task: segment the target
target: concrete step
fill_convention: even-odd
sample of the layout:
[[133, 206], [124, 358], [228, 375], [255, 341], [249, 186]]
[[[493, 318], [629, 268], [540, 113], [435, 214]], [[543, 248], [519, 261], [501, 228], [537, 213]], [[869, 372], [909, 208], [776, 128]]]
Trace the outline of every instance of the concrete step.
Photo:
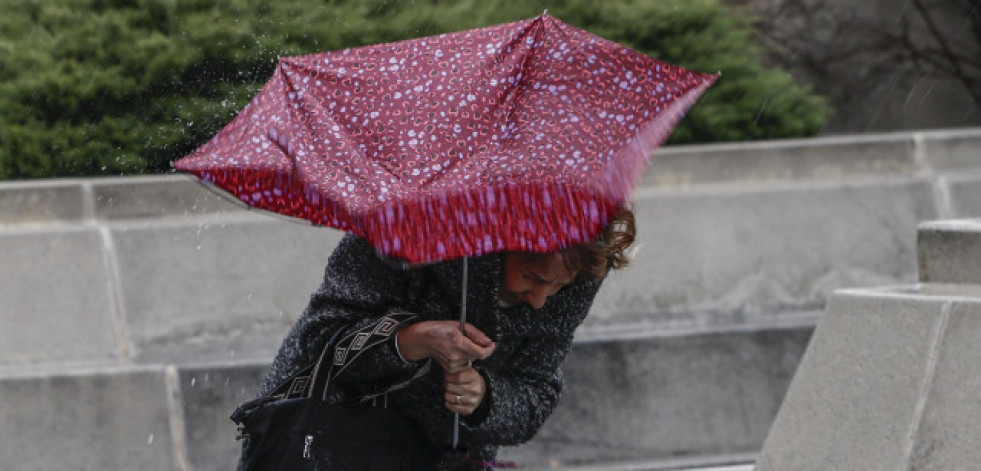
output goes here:
[[754, 455], [728, 455], [726, 456], [693, 458], [621, 462], [614, 462], [586, 465], [579, 465], [563, 466], [557, 464], [553, 467], [541, 468], [520, 468], [532, 471], [560, 470], [565, 471], [749, 471], [753, 470]]
[[917, 246], [919, 275], [920, 282], [930, 283], [981, 284], [981, 219], [934, 221], [922, 223], [918, 226], [918, 242]]
[[136, 367], [77, 371], [71, 374], [50, 375], [42, 372], [20, 376], [7, 376], [0, 379], [0, 451], [5, 469], [65, 471], [83, 469], [118, 470], [173, 470], [182, 468], [182, 456], [174, 452], [183, 446], [181, 435], [173, 433], [180, 424], [174, 400], [179, 397], [175, 389], [176, 377], [173, 371], [163, 367]]
[[[515, 461], [521, 468], [604, 469], [680, 469], [746, 463], [760, 447], [811, 333], [809, 326], [755, 331], [711, 332], [678, 336], [651, 335], [576, 342], [563, 369], [567, 384], [561, 404], [532, 443], [502, 450], [501, 459]], [[228, 417], [238, 405], [253, 397], [267, 366], [265, 362], [226, 362], [215, 363], [121, 367], [64, 367], [56, 372], [6, 373], [0, 376], [0, 454], [6, 462], [22, 463], [25, 470], [116, 469], [215, 471], [233, 469], [239, 453], [235, 427]]]

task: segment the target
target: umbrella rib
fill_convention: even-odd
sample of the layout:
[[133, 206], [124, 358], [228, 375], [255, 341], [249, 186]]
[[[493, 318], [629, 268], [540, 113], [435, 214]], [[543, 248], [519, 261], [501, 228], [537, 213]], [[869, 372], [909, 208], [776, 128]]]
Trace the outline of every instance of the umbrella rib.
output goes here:
[[[399, 180], [397, 173], [383, 165], [372, 159], [367, 158], [357, 146], [353, 145], [347, 150], [358, 158], [351, 160], [355, 162], [363, 162], [366, 175], [350, 175], [363, 183], [370, 184], [366, 179], [380, 168], [397, 180]], [[338, 141], [350, 142], [353, 143], [359, 142], [348, 130], [348, 129], [337, 120], [335, 114], [324, 106], [324, 113], [321, 119], [327, 120], [327, 124], [336, 127], [336, 131], [331, 130], [339, 135]], [[287, 92], [286, 101], [290, 102], [289, 92], [297, 93], [301, 90], [288, 76], [284, 71], [280, 70], [287, 88]], [[295, 69], [306, 71], [309, 69], [305, 64], [288, 62], [289, 66]], [[290, 107], [286, 107], [291, 119], [296, 118], [296, 113], [302, 113], [302, 111], [295, 111]], [[295, 174], [296, 163], [290, 158]], [[298, 98], [302, 100], [302, 95], [297, 95], [301, 98]], [[287, 149], [283, 149], [288, 153]]]
[[[522, 59], [520, 70], [520, 74], [521, 80], [514, 84], [511, 90], [514, 93], [508, 93], [511, 98], [506, 118], [506, 123], [511, 123], [519, 101], [525, 94], [522, 84], [527, 80], [529, 63], [532, 56], [536, 53], [536, 49], [533, 44], [529, 51]], [[540, 34], [542, 30], [542, 18], [538, 17], [533, 24], [534, 29], [533, 33], [536, 43], [540, 38]]]

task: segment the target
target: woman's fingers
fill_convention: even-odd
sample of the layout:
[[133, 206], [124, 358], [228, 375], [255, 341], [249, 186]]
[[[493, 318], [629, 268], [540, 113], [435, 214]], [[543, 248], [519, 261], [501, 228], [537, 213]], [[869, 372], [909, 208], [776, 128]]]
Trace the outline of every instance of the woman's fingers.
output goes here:
[[477, 328], [470, 324], [465, 324], [464, 331], [461, 332], [458, 325], [454, 326], [460, 337], [454, 337], [454, 344], [461, 355], [467, 359], [484, 359], [491, 355], [496, 345], [493, 341]]
[[461, 331], [459, 323], [452, 321], [429, 321], [429, 326], [427, 338], [428, 349], [432, 352], [431, 356], [438, 361], [445, 371], [452, 373], [456, 373], [471, 366], [470, 360], [487, 358], [493, 351], [496, 345], [473, 325], [466, 324], [467, 336]]
[[465, 359], [459, 359], [457, 360], [448, 360], [447, 365], [443, 368], [447, 373], [451, 373], [455, 374], [465, 370], [472, 367], [473, 361]]
[[471, 415], [475, 409], [479, 406], [479, 402], [471, 395], [465, 394], [458, 394], [447, 392], [444, 398], [444, 404], [447, 409], [465, 416]]
[[490, 347], [492, 351], [493, 349], [494, 342], [481, 331], [471, 324], [467, 323], [464, 328], [464, 335], [476, 344], [482, 347]]
[[444, 399], [445, 407], [451, 411], [465, 415], [469, 415], [480, 405], [484, 398], [486, 389], [483, 377], [472, 367], [456, 373], [446, 373], [444, 379], [444, 386], [445, 390]]
[[402, 357], [409, 361], [416, 361], [427, 357], [436, 360], [444, 370], [451, 373], [456, 373], [472, 366], [472, 361], [486, 358], [492, 354], [496, 345], [493, 341], [477, 328], [470, 324], [465, 325], [466, 334], [462, 331], [458, 322], [452, 321], [424, 321], [404, 327], [397, 333], [396, 344]]

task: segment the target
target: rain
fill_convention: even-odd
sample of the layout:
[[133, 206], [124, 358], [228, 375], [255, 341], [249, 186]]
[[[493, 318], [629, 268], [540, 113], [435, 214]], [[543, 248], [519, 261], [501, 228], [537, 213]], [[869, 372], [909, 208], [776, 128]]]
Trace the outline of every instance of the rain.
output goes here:
[[[255, 396], [268, 368], [323, 280], [326, 262], [343, 235], [336, 218], [317, 222], [274, 214], [250, 205], [271, 201], [287, 207], [309, 188], [252, 188], [241, 198], [173, 168], [176, 162], [201, 147], [247, 108], [276, 70], [278, 58], [342, 50], [354, 58], [358, 47], [534, 18], [542, 12], [655, 58], [720, 78], [680, 120], [672, 136], [657, 136], [650, 167], [637, 173], [634, 204], [640, 236], [628, 271], [610, 274], [576, 336], [563, 371], [566, 387], [554, 413], [528, 445], [504, 448], [498, 457], [526, 468], [662, 465], [682, 457], [694, 468], [714, 469], [721, 455], [739, 471], [756, 462], [810, 338], [836, 289], [921, 285], [916, 226], [938, 216], [981, 218], [978, 200], [981, 52], [976, 1], [948, 2], [897, 0], [857, 4], [841, 0], [715, 2], [664, 0], [648, 2], [366, 1], [254, 3], [220, 0], [176, 8], [171, 2], [52, 2], [11, 2], [0, 27], [0, 267], [0, 417], [4, 459], [38, 469], [232, 469], [242, 448], [230, 412]], [[406, 171], [406, 178], [442, 188], [436, 176], [446, 173], [473, 186], [492, 182], [482, 201], [496, 210], [521, 212], [509, 189], [535, 151], [555, 152], [558, 172], [592, 171], [605, 192], [631, 185], [630, 179], [603, 173], [617, 151], [573, 148], [540, 132], [542, 122], [513, 122], [468, 127], [447, 109], [435, 112], [441, 126], [409, 129], [392, 143], [411, 156], [450, 140], [463, 142], [456, 151]], [[617, 62], [565, 47], [548, 58], [590, 71], [571, 83], [538, 82], [532, 89], [572, 109], [586, 92], [637, 93], [644, 81], [666, 71], [620, 74]], [[325, 128], [315, 139], [331, 140], [364, 130], [364, 141], [324, 157], [286, 125], [242, 143], [311, 160], [356, 154], [389, 159], [390, 147], [366, 135], [388, 124], [385, 112], [373, 110]], [[636, 134], [680, 92], [660, 86], [652, 110], [601, 106], [557, 113], [556, 120], [600, 144], [617, 141], [603, 132], [620, 126]], [[405, 185], [387, 161], [353, 169], [338, 194], [369, 194], [380, 203], [396, 202]], [[531, 79], [523, 61], [506, 73], [434, 88], [461, 110], [482, 102], [481, 89], [509, 90]], [[353, 78], [352, 87], [371, 87], [378, 76], [338, 57], [324, 64], [335, 75], [303, 76], [304, 86], [331, 87], [331, 80]], [[527, 36], [514, 43], [496, 39], [472, 51], [489, 65], [547, 43]], [[401, 83], [384, 93], [401, 102], [425, 96], [442, 75]], [[557, 218], [570, 194], [547, 194], [542, 218]], [[473, 244], [482, 255], [503, 249], [504, 239], [484, 234]], [[575, 210], [599, 222], [609, 209], [591, 199]], [[418, 68], [423, 56], [383, 64], [393, 74]], [[494, 150], [526, 137], [535, 144], [511, 156]], [[355, 109], [344, 97], [319, 112], [343, 114]], [[431, 53], [436, 60], [458, 59], [467, 53], [443, 47]], [[471, 226], [486, 226], [493, 218], [471, 212], [460, 220]], [[522, 235], [525, 248], [546, 247], [550, 238]], [[950, 417], [935, 412], [932, 396], [920, 412], [929, 420]], [[453, 242], [433, 243], [440, 258], [455, 251]], [[388, 178], [370, 194], [367, 173]], [[414, 244], [398, 237], [387, 246], [411, 250]], [[515, 218], [512, 229], [524, 233], [533, 225]], [[477, 174], [467, 164], [475, 154], [482, 158]], [[943, 371], [941, 342], [932, 358]], [[402, 221], [405, 213], [394, 210], [385, 220]], [[585, 239], [587, 233], [574, 226], [571, 239]], [[422, 232], [435, 241], [443, 226]], [[618, 75], [611, 85], [603, 85], [602, 74]]]

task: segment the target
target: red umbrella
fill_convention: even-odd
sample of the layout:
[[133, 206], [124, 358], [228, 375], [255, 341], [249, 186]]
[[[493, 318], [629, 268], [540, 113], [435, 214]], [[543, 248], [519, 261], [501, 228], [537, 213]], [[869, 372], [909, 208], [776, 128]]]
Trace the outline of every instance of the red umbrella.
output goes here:
[[173, 165], [230, 192], [250, 205], [345, 230], [367, 239], [382, 253], [412, 263], [451, 259], [509, 250], [547, 252], [593, 239], [628, 197], [652, 154], [695, 100], [717, 79], [653, 59], [543, 14], [536, 18], [479, 29], [397, 42], [281, 59], [271, 80], [228, 126], [194, 152]]

